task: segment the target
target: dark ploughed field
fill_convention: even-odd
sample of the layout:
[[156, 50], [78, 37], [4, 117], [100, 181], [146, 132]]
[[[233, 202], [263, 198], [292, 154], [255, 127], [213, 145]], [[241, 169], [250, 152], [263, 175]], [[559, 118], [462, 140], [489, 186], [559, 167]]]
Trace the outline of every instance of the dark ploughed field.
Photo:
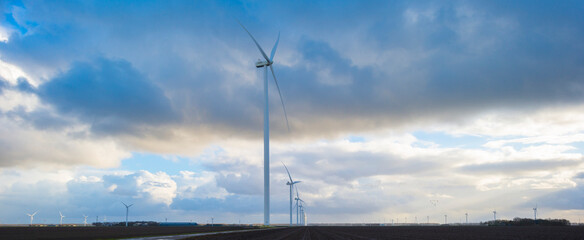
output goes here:
[[0, 239], [4, 240], [21, 239], [107, 239], [152, 236], [156, 236], [180, 234], [197, 233], [236, 230], [253, 229], [253, 227], [231, 227], [233, 226], [219, 227], [194, 226], [178, 227], [166, 226], [162, 227], [158, 226], [145, 226], [143, 227], [0, 227]]
[[366, 239], [514, 239], [584, 239], [584, 227], [547, 227], [543, 226], [523, 227], [497, 227], [475, 226], [426, 226], [422, 227], [416, 226], [390, 227], [323, 227], [312, 226], [308, 227], [297, 227], [240, 233], [225, 234], [187, 238], [192, 240], [211, 239], [232, 239], [236, 240], [241, 239], [269, 240], [288, 239]]
[[[368, 227], [320, 226], [312, 226], [308, 227], [287, 227], [240, 233], [231, 233], [187, 238], [192, 240], [211, 239], [252, 239], [265, 240], [292, 239], [405, 239], [542, 239], [584, 239], [584, 227], [547, 227], [543, 226], [523, 227], [496, 227], [474, 226], [408, 226], [390, 227], [374, 226]], [[253, 229], [253, 227], [156, 227], [148, 227], [22, 227], [0, 227], [0, 239], [108, 239], [149, 236], [157, 236], [181, 234]]]

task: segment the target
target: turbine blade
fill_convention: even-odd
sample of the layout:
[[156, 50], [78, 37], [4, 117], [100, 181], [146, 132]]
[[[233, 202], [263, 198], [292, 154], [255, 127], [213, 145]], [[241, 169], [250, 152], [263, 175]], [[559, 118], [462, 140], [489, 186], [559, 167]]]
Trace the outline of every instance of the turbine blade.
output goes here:
[[282, 95], [276, 78], [272, 65], [269, 65], [270, 69], [276, 85], [281, 101], [285, 116], [286, 123], [288, 131], [289, 133], [290, 131], [289, 122], [288, 122], [286, 109], [284, 103]]
[[279, 31], [277, 40], [273, 48], [272, 49], [270, 57], [270, 61], [273, 61], [274, 56], [278, 45], [280, 36], [280, 32]]
[[261, 53], [262, 55], [266, 60], [266, 61], [271, 62], [270, 60], [259, 44], [250, 32], [244, 27], [242, 23], [237, 20], [237, 21], [241, 27], [245, 30], [252, 39]]
[[293, 181], [289, 172], [285, 164], [282, 162], [282, 163], [284, 166], [288, 174], [290, 181], [291, 185], [293, 182]]

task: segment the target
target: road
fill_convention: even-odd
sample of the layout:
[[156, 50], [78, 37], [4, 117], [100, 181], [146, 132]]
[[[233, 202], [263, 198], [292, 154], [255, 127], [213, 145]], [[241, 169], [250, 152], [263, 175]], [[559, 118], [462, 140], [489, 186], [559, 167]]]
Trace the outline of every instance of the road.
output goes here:
[[268, 229], [250, 229], [248, 230], [234, 230], [230, 231], [212, 232], [203, 233], [187, 234], [176, 235], [162, 236], [147, 237], [133, 238], [129, 238], [124, 240], [174, 240], [187, 239], [192, 237], [209, 236], [215, 236], [223, 234], [237, 233], [241, 233], [253, 231], [263, 231]]

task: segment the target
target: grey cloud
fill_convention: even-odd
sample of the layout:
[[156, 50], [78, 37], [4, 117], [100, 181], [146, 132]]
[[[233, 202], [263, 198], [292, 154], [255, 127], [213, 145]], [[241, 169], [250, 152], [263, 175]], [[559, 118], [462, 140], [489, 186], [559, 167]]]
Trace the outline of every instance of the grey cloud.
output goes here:
[[579, 173], [575, 176], [573, 177], [579, 179], [584, 179], [584, 172], [581, 172]]
[[584, 187], [580, 185], [573, 188], [561, 190], [539, 197], [536, 201], [540, 206], [544, 206], [555, 209], [568, 210], [576, 209], [580, 209], [584, 208], [584, 204], [581, 200], [584, 196]]
[[138, 195], [138, 186], [135, 178], [138, 174], [133, 174], [129, 175], [107, 175], [103, 176], [103, 184], [102, 182], [104, 188], [109, 188], [115, 185], [115, 189], [111, 192], [114, 194], [125, 196], [129, 198], [133, 197]]
[[4, 89], [8, 87], [9, 85], [9, 84], [6, 80], [1, 77], [0, 78], [0, 94], [2, 94]]
[[228, 195], [225, 199], [215, 198], [201, 198], [179, 199], [174, 199], [170, 207], [173, 209], [186, 210], [191, 210], [201, 212], [223, 212], [246, 213], [255, 213], [262, 208], [263, 202], [263, 196], [235, 195]]
[[380, 175], [418, 174], [438, 171], [445, 168], [444, 164], [437, 161], [427, 160], [414, 158], [410, 159], [405, 159], [388, 154], [364, 152], [348, 152], [338, 149], [323, 149], [318, 152], [304, 152], [284, 153], [273, 156], [274, 158], [287, 159], [293, 159], [295, 165], [291, 165], [299, 170], [295, 178], [305, 178], [316, 179], [324, 181], [328, 184], [343, 185], [357, 178]]
[[[428, 4], [409, 2], [341, 3], [347, 5], [333, 8], [317, 3], [300, 2], [275, 5], [269, 13], [240, 3], [227, 7], [219, 3], [161, 4], [157, 2], [146, 3], [136, 7], [122, 4], [112, 11], [106, 4], [52, 3], [50, 7], [30, 2], [27, 10], [30, 20], [39, 24], [33, 34], [16, 36], [0, 47], [4, 58], [21, 66], [36, 65], [59, 69], [79, 60], [94, 59], [96, 55], [113, 56], [127, 60], [131, 66], [126, 68], [126, 74], [137, 73], [162, 91], [166, 97], [152, 91], [156, 97], [144, 103], [153, 104], [149, 114], [118, 95], [111, 98], [121, 102], [119, 107], [106, 107], [110, 102], [99, 101], [93, 102], [67, 103], [55, 96], [45, 94], [43, 100], [56, 104], [61, 113], [75, 113], [86, 122], [95, 122], [94, 131], [102, 133], [116, 133], [133, 130], [138, 136], [148, 130], [131, 127], [136, 122], [151, 127], [181, 119], [179, 124], [214, 130], [219, 135], [236, 135], [243, 138], [260, 138], [255, 132], [261, 128], [262, 94], [260, 81], [251, 86], [238, 80], [240, 73], [225, 71], [226, 66], [241, 67], [240, 55], [249, 56], [248, 71], [254, 71], [253, 60], [259, 55], [248, 37], [228, 15], [253, 14], [265, 13], [281, 16], [282, 39], [275, 66], [288, 109], [293, 136], [328, 136], [349, 131], [361, 131], [428, 121], [457, 121], [469, 115], [498, 108], [541, 107], [552, 104], [582, 102], [582, 67], [584, 47], [580, 40], [584, 34], [579, 25], [582, 21], [571, 9], [581, 7], [581, 3], [550, 4], [570, 12], [554, 11], [541, 15], [551, 21], [539, 25], [532, 22], [548, 4], [531, 6], [525, 12], [523, 4], [515, 3], [508, 7], [503, 2], [490, 3], [454, 2], [435, 2]], [[277, 32], [275, 24], [250, 20], [246, 23], [263, 44]], [[279, 138], [286, 130], [276, 98], [271, 103], [274, 138]], [[405, 14], [409, 11], [432, 11], [432, 17], [419, 17], [418, 23], [408, 24]], [[292, 64], [278, 65], [279, 54], [297, 57]], [[126, 94], [147, 94], [135, 88], [119, 88]], [[51, 7], [67, 13], [56, 18], [52, 14]], [[96, 27], [94, 32], [80, 31], [83, 25]], [[49, 43], [55, 43], [63, 53], [50, 50]], [[359, 64], [359, 58], [374, 59], [373, 63]], [[71, 71], [78, 71], [88, 67], [77, 63]], [[54, 86], [63, 75], [45, 84]], [[117, 61], [109, 61], [111, 65], [124, 65]], [[101, 113], [98, 105], [109, 111]], [[151, 21], [151, 16], [157, 16], [156, 21]], [[175, 114], [167, 119], [160, 118]]]
[[556, 170], [562, 168], [571, 168], [579, 166], [582, 162], [578, 160], [530, 160], [528, 161], [509, 161], [493, 163], [478, 164], [468, 165], [460, 167], [459, 171], [462, 173], [475, 173], [490, 174], [509, 173], [515, 175], [521, 173], [526, 173], [536, 171], [551, 171]]
[[227, 174], [219, 174], [217, 178], [217, 186], [223, 188], [230, 193], [236, 194], [253, 195], [261, 195], [263, 192], [262, 183], [263, 179], [260, 173], [260, 169], [256, 169], [259, 170], [254, 172], [257, 174], [250, 174], [244, 173], [240, 176], [231, 173]]
[[171, 103], [161, 90], [135, 69], [128, 62], [120, 60], [110, 60], [101, 58], [90, 63], [84, 62], [75, 63], [69, 71], [58, 76], [39, 87], [39, 96], [45, 101], [50, 103], [56, 107], [60, 113], [75, 116], [91, 124], [94, 131], [113, 132], [131, 132], [133, 128], [142, 124], [166, 124], [176, 121], [180, 116], [173, 111]]
[[36, 128], [40, 130], [62, 130], [70, 126], [74, 123], [69, 119], [65, 118], [51, 111], [45, 109], [41, 109], [34, 111], [28, 112], [21, 108], [17, 108], [12, 111], [7, 113], [6, 115], [12, 118], [21, 118], [32, 124]]

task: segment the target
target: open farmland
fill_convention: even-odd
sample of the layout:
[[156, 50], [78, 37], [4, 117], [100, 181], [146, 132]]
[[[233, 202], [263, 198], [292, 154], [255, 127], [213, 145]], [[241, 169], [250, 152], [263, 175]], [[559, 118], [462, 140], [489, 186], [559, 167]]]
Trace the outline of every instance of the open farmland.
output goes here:
[[[278, 239], [282, 240], [305, 239], [392, 239], [584, 239], [584, 227], [547, 227], [543, 226], [513, 227], [459, 226], [405, 226], [393, 227], [371, 226], [310, 226], [308, 227], [290, 227], [276, 228], [260, 231], [221, 234], [186, 238], [191, 240], [228, 239], [246, 239], [267, 240]], [[111, 239], [152, 236], [160, 236], [238, 230], [254, 229], [254, 227], [228, 227], [101, 227], [0, 227], [0, 239]]]
[[153, 236], [184, 234], [236, 230], [253, 229], [256, 227], [231, 226], [211, 227], [203, 226], [171, 227], [149, 226], [147, 227], [0, 227], [0, 239], [49, 239], [108, 239]]
[[254, 239], [258, 240], [287, 239], [341, 239], [423, 239], [551, 239], [584, 239], [584, 227], [545, 227], [541, 226], [521, 227], [497, 227], [475, 226], [446, 226], [424, 227], [415, 226], [393, 227], [361, 227], [311, 226], [309, 227], [298, 227], [277, 229], [266, 231], [259, 231], [240, 233], [236, 233], [197, 237], [187, 238], [192, 240], [213, 239]]

